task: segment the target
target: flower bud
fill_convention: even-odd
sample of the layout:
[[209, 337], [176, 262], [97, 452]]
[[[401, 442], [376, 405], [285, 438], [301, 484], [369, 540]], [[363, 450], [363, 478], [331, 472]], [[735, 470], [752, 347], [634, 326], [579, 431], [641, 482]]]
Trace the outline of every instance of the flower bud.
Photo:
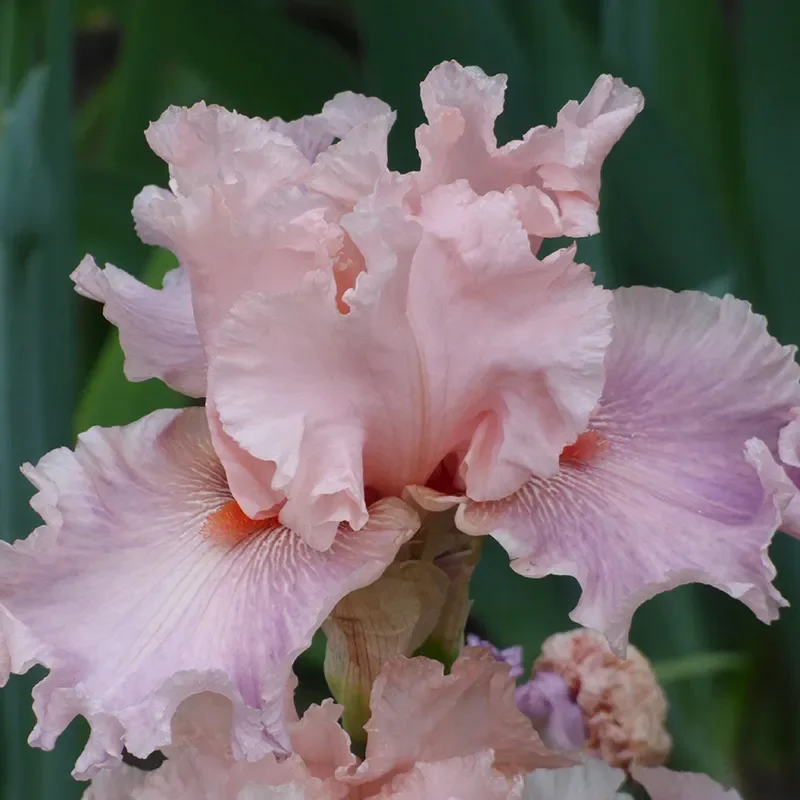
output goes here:
[[541, 684], [543, 675], [559, 676], [570, 697], [582, 713], [586, 738], [584, 750], [614, 766], [629, 769], [632, 765], [655, 766], [665, 762], [671, 747], [671, 739], [664, 726], [667, 710], [667, 700], [647, 659], [634, 646], [629, 646], [625, 659], [614, 655], [604, 637], [594, 631], [577, 629], [552, 636], [545, 641], [541, 654], [534, 664], [534, 682]]

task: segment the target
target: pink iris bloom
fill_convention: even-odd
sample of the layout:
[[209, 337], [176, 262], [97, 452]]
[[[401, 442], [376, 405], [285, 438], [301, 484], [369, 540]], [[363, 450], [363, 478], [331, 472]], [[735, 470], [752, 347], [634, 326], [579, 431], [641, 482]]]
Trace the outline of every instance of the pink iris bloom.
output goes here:
[[[577, 231], [562, 206], [596, 213], [600, 163], [641, 107], [640, 93], [602, 77], [583, 104], [567, 106], [554, 129], [536, 128], [522, 140], [497, 148], [490, 130], [502, 103], [503, 81], [451, 63], [435, 69], [422, 87], [430, 125], [420, 130], [421, 172], [402, 176], [387, 169], [386, 139], [394, 114], [378, 99], [340, 94], [317, 115], [293, 123], [252, 119], [214, 107], [171, 108], [146, 132], [150, 146], [170, 164], [170, 190], [147, 187], [134, 202], [134, 219], [143, 240], [172, 249], [181, 264], [156, 291], [110, 265], [101, 271], [88, 256], [73, 275], [79, 292], [104, 302], [106, 316], [118, 326], [130, 379], [161, 378], [178, 390], [207, 398], [205, 411], [159, 412], [125, 428], [93, 429], [82, 436], [75, 451], [55, 450], [25, 472], [40, 491], [33, 503], [46, 523], [30, 540], [2, 548], [3, 671], [22, 671], [38, 660], [52, 671], [35, 691], [36, 743], [47, 748], [77, 713], [88, 717], [93, 735], [75, 770], [81, 777], [118, 758], [123, 746], [140, 757], [170, 742], [170, 719], [184, 697], [209, 690], [229, 696], [234, 706], [233, 753], [248, 759], [289, 748], [291, 665], [341, 596], [376, 579], [420, 524], [415, 512], [397, 498], [409, 484], [425, 484], [449, 455], [460, 459], [463, 482], [476, 499], [496, 499], [519, 487], [530, 473], [553, 473], [561, 450], [583, 430], [602, 388], [602, 360], [610, 336], [609, 293], [593, 285], [590, 270], [574, 262], [572, 247], [539, 260], [530, 248], [542, 236]], [[531, 223], [546, 211], [549, 228]]]
[[419, 129], [420, 172], [400, 176], [387, 168], [386, 139], [394, 114], [379, 100], [344, 93], [318, 114], [294, 123], [251, 119], [210, 106], [168, 110], [147, 132], [151, 145], [170, 165], [170, 191], [146, 187], [133, 207], [137, 229], [145, 241], [172, 249], [181, 264], [160, 290], [149, 289], [121, 271], [85, 259], [73, 275], [79, 291], [104, 303], [106, 316], [119, 327], [130, 379], [161, 378], [184, 393], [206, 397], [206, 409], [157, 413], [126, 427], [84, 433], [75, 451], [55, 450], [26, 472], [40, 491], [33, 503], [46, 522], [28, 541], [0, 549], [0, 668], [18, 672], [39, 661], [52, 670], [35, 691], [36, 743], [48, 748], [76, 713], [88, 717], [93, 734], [76, 770], [83, 776], [118, 758], [123, 746], [138, 756], [171, 743], [174, 710], [190, 695], [213, 690], [232, 701], [231, 753], [247, 760], [291, 748], [291, 664], [341, 596], [376, 579], [420, 523], [401, 495], [438, 507], [458, 504], [457, 521], [467, 533], [496, 535], [524, 575], [573, 574], [585, 588], [575, 618], [623, 646], [634, 607], [653, 594], [685, 581], [706, 581], [742, 599], [763, 619], [772, 619], [780, 603], [765, 550], [787, 502], [784, 489], [758, 475], [744, 444], [776, 454], [779, 432], [800, 405], [797, 367], [743, 302], [643, 289], [611, 293], [593, 285], [590, 269], [574, 261], [574, 246], [537, 258], [541, 238], [595, 232], [601, 161], [643, 105], [639, 93], [604, 75], [581, 104], [567, 104], [554, 128], [534, 128], [520, 141], [497, 147], [492, 126], [502, 107], [504, 80], [450, 62], [434, 69], [421, 87], [428, 123]]

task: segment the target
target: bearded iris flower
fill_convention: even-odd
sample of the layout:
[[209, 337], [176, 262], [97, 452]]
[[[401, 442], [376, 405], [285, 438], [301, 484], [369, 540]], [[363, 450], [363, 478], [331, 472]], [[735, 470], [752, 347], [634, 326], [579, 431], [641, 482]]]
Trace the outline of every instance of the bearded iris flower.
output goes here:
[[603, 75], [583, 102], [566, 105], [553, 128], [535, 127], [521, 139], [498, 147], [492, 127], [502, 108], [505, 80], [450, 62], [434, 69], [421, 87], [428, 122], [417, 131], [420, 171], [402, 175], [387, 168], [386, 142], [394, 113], [381, 101], [348, 93], [337, 96], [318, 114], [293, 122], [253, 119], [215, 107], [170, 108], [146, 133], [153, 149], [170, 165], [169, 191], [147, 186], [133, 204], [137, 232], [148, 243], [171, 249], [180, 262], [159, 291], [87, 256], [73, 275], [78, 292], [103, 302], [105, 314], [119, 329], [130, 380], [158, 379], [205, 402], [205, 409], [157, 412], [125, 428], [90, 429], [74, 450], [55, 450], [25, 472], [40, 491], [33, 502], [46, 524], [24, 542], [0, 548], [1, 668], [19, 672], [40, 661], [51, 671], [35, 691], [36, 743], [48, 748], [76, 713], [88, 718], [93, 734], [76, 770], [83, 777], [118, 760], [123, 748], [142, 756], [173, 741], [172, 720], [183, 701], [203, 691], [225, 695], [233, 707], [228, 743], [233, 758], [253, 760], [292, 749], [291, 665], [341, 597], [377, 579], [421, 525], [420, 515], [452, 509], [463, 535], [495, 535], [523, 575], [573, 574], [585, 590], [574, 618], [602, 632], [622, 650], [633, 610], [654, 593], [691, 580], [708, 582], [745, 601], [765, 621], [774, 617], [782, 600], [773, 587], [767, 544], [789, 507], [788, 473], [769, 460], [800, 402], [797, 366], [743, 302], [653, 289], [604, 290], [576, 257], [575, 245], [538, 257], [542, 239], [596, 233], [601, 162], [644, 104], [639, 92]]

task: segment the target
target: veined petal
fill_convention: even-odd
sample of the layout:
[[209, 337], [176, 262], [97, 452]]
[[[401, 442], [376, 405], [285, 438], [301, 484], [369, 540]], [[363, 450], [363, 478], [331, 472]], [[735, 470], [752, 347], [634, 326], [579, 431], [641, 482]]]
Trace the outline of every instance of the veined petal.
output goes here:
[[643, 107], [642, 93], [607, 75], [599, 77], [583, 103], [570, 102], [560, 111], [555, 129], [542, 126], [531, 129], [521, 141], [512, 141], [498, 149], [493, 126], [503, 107], [506, 82], [505, 75], [490, 77], [477, 67], [463, 67], [452, 60], [435, 67], [421, 85], [421, 96], [428, 123], [417, 130], [417, 144], [421, 159], [420, 190], [424, 193], [434, 186], [466, 178], [477, 193], [510, 190], [519, 205], [521, 216], [528, 232], [534, 237], [583, 236], [596, 233], [601, 167], [610, 150]]
[[547, 750], [541, 742], [528, 719], [517, 710], [514, 700], [514, 681], [510, 678], [508, 666], [497, 661], [483, 648], [466, 648], [446, 676], [442, 664], [426, 658], [397, 658], [387, 663], [373, 686], [370, 703], [372, 717], [365, 727], [368, 733], [365, 762], [340, 778], [359, 785], [411, 770], [418, 761], [434, 762], [455, 758], [478, 756], [488, 750], [493, 752], [493, 767], [501, 773], [512, 775], [541, 766], [560, 766], [570, 761]]
[[257, 521], [247, 518], [232, 499], [221, 466], [210, 445], [203, 408], [156, 412], [125, 428], [93, 429], [82, 435], [74, 453], [62, 448], [49, 454], [25, 472], [47, 497], [47, 503], [35, 502], [47, 523], [32, 547], [24, 543], [0, 548], [0, 604], [47, 649], [39, 658], [51, 672], [34, 690], [34, 708], [39, 719], [31, 741], [48, 750], [75, 714], [85, 715], [93, 731], [75, 771], [81, 777], [117, 759], [123, 746], [140, 757], [171, 742], [170, 723], [177, 707], [185, 698], [207, 690], [229, 697], [233, 705], [232, 747], [235, 756], [251, 758], [288, 748], [287, 725], [293, 718], [291, 665], [338, 600], [345, 594], [377, 578], [419, 522], [401, 501], [385, 500], [371, 507], [368, 522], [360, 533], [342, 529], [327, 552], [315, 551], [274, 519]]
[[633, 288], [615, 292], [613, 340], [606, 357], [606, 382], [602, 398], [586, 433], [562, 453], [561, 471], [550, 480], [534, 479], [513, 496], [496, 503], [475, 504], [459, 510], [457, 521], [469, 532], [490, 532], [509, 550], [515, 571], [531, 577], [562, 573], [577, 578], [584, 591], [572, 619], [604, 633], [618, 651], [624, 648], [632, 614], [641, 603], [662, 591], [687, 582], [706, 582], [745, 602], [761, 620], [771, 621], [784, 601], [771, 584], [775, 572], [766, 551], [779, 521], [780, 502], [775, 492], [765, 488], [745, 455], [745, 443], [753, 437], [776, 449], [780, 430], [792, 417], [792, 408], [798, 404], [798, 368], [793, 359], [794, 348], [783, 348], [767, 334], [764, 319], [752, 313], [748, 304], [730, 297], [719, 300], [696, 292], [672, 293], [664, 289]]
[[665, 768], [648, 768], [638, 767], [633, 769], [633, 776], [637, 782], [646, 788], [652, 800], [741, 800], [739, 793], [732, 789], [726, 789], [705, 775], [699, 774], [672, 771]]
[[204, 397], [206, 389], [206, 358], [199, 337], [192, 307], [190, 288], [184, 269], [180, 267], [166, 274], [162, 289], [153, 289], [110, 264], [101, 270], [93, 258], [87, 255], [72, 274], [78, 293], [104, 304], [104, 316], [119, 329], [120, 343], [125, 354], [125, 376], [132, 381], [141, 381], [156, 377], [179, 392], [195, 397]]
[[407, 485], [424, 484], [443, 458], [458, 448], [466, 454], [461, 468], [467, 493], [475, 499], [495, 499], [519, 488], [531, 473], [550, 475], [558, 469], [558, 454], [584, 427], [601, 391], [603, 355], [609, 338], [608, 292], [593, 286], [589, 269], [574, 263], [572, 249], [560, 251], [539, 262], [533, 255], [511, 200], [496, 192], [479, 198], [463, 182], [426, 195], [418, 221], [405, 218], [395, 209], [357, 211], [341, 220], [367, 267], [343, 298], [350, 310], [342, 315], [334, 302], [336, 287], [331, 276], [318, 272], [296, 293], [279, 297], [264, 293], [244, 298], [234, 306], [221, 328], [211, 372], [212, 394], [225, 431], [254, 457], [277, 464], [273, 487], [287, 493], [282, 519], [303, 534], [345, 519], [357, 529], [364, 521], [363, 486], [398, 497]]

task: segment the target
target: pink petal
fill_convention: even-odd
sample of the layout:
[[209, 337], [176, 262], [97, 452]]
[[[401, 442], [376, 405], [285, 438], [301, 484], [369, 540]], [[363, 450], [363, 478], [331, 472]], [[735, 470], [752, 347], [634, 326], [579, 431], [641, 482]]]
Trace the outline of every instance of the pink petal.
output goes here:
[[643, 107], [642, 93], [607, 75], [599, 77], [583, 103], [570, 102], [560, 111], [556, 128], [537, 127], [530, 130], [521, 141], [512, 141], [498, 149], [493, 125], [502, 110], [507, 76], [488, 77], [477, 67], [463, 67], [452, 60], [435, 67], [421, 85], [421, 96], [428, 123], [417, 130], [417, 144], [421, 159], [420, 188], [424, 193], [434, 186], [466, 178], [478, 193], [510, 190], [519, 205], [522, 218], [528, 232], [535, 237], [580, 236], [596, 233], [601, 167], [610, 150]]
[[33, 692], [38, 722], [31, 741], [49, 750], [74, 715], [83, 714], [92, 726], [92, 736], [75, 770], [80, 777], [116, 760], [123, 746], [139, 757], [171, 742], [170, 722], [181, 701], [205, 690], [227, 696], [233, 704], [232, 746], [237, 757], [252, 758], [288, 747], [287, 726], [295, 714], [291, 705], [292, 663], [341, 596], [376, 579], [419, 523], [414, 514], [398, 500], [376, 503], [362, 532], [340, 531], [329, 551], [318, 553], [273, 520], [255, 521], [245, 517], [228, 492], [223, 471], [210, 446], [203, 408], [157, 412], [125, 428], [93, 429], [82, 435], [74, 454], [62, 448], [25, 470], [47, 501], [34, 500], [47, 526], [36, 534], [35, 547], [22, 543], [0, 548], [0, 601], [7, 612], [47, 647], [38, 657], [51, 671]]
[[603, 74], [595, 82], [586, 98], [580, 103], [571, 100], [559, 113], [556, 129], [564, 135], [564, 152], [557, 158], [547, 158], [536, 166], [545, 191], [556, 199], [561, 210], [564, 235], [579, 236], [595, 233], [599, 230], [597, 220], [602, 164], [613, 147], [644, 106], [644, 99], [638, 89], [628, 87], [620, 80]]
[[617, 793], [625, 781], [625, 774], [622, 770], [613, 768], [602, 761], [588, 758], [582, 765], [558, 769], [536, 769], [525, 778], [525, 800], [621, 800], [629, 796]]
[[782, 429], [779, 436], [778, 450], [782, 462], [789, 467], [800, 468], [800, 409], [794, 409], [794, 419]]
[[333, 136], [341, 140], [345, 139], [352, 131], [386, 117], [394, 115], [390, 107], [378, 98], [370, 97], [346, 91], [338, 94], [324, 104], [322, 111], [319, 116], [324, 120]]
[[[147, 186], [133, 204], [137, 230], [144, 241], [171, 249], [189, 269], [201, 338], [208, 347], [220, 320], [239, 296], [249, 291], [284, 291], [296, 288], [309, 270], [328, 269], [342, 246], [341, 231], [332, 223], [371, 190], [381, 176], [387, 175], [386, 139], [394, 116], [388, 106], [376, 99], [345, 92], [327, 103], [321, 114], [288, 123], [278, 119], [266, 121], [200, 103], [190, 108], [171, 107], [147, 130], [148, 143], [170, 165], [170, 192]], [[342, 140], [331, 145], [335, 136]]]
[[325, 699], [321, 706], [313, 705], [308, 708], [301, 720], [293, 725], [290, 733], [293, 751], [302, 757], [304, 763], [311, 775], [322, 780], [334, 779], [338, 770], [348, 770], [357, 761], [350, 749], [350, 738], [338, 723], [343, 707]]
[[195, 397], [205, 396], [207, 364], [204, 351], [200, 342], [192, 308], [189, 283], [182, 267], [166, 274], [162, 290], [153, 289], [110, 264], [101, 270], [91, 256], [85, 256], [72, 275], [78, 293], [104, 304], [104, 316], [119, 329], [120, 342], [125, 354], [125, 376], [132, 381], [141, 381], [157, 377], [179, 392]]
[[665, 768], [644, 768], [639, 767], [633, 769], [633, 778], [648, 790], [651, 800], [741, 800], [739, 793], [732, 789], [726, 790], [720, 785], [704, 775], [698, 774], [671, 771]]
[[[139, 800], [142, 792], [146, 787], [150, 774], [140, 769], [123, 764], [103, 770], [95, 777], [82, 796], [82, 800]], [[180, 797], [174, 794], [173, 797]]]
[[755, 439], [748, 441], [746, 445], [746, 458], [757, 470], [767, 490], [773, 492], [781, 512], [781, 520], [780, 529], [800, 539], [800, 409], [793, 409], [793, 420], [780, 431], [776, 456], [774, 444], [771, 451], [765, 443]]
[[493, 755], [490, 750], [473, 756], [453, 758], [433, 763], [425, 762], [416, 764], [410, 772], [399, 776], [375, 796], [376, 800], [442, 800], [449, 798], [460, 800], [522, 800], [521, 781], [506, 777], [493, 768]]
[[533, 256], [511, 200], [495, 192], [479, 198], [464, 183], [435, 191], [425, 198], [419, 223], [402, 218], [397, 210], [356, 211], [341, 221], [363, 256], [367, 271], [344, 296], [350, 312], [342, 315], [334, 303], [336, 288], [331, 276], [319, 272], [292, 296], [252, 295], [236, 304], [221, 329], [211, 374], [212, 394], [226, 432], [254, 457], [277, 464], [273, 487], [288, 495], [281, 520], [303, 534], [346, 520], [355, 528], [364, 523], [364, 484], [386, 495], [400, 495], [405, 486], [425, 483], [442, 459], [458, 448], [466, 453], [462, 469], [468, 495], [480, 499], [500, 498], [519, 487], [531, 473], [550, 474], [557, 470], [559, 451], [583, 429], [601, 390], [603, 354], [609, 338], [608, 293], [592, 285], [590, 271], [574, 262], [572, 249], [557, 252], [540, 262]]
[[[173, 720], [173, 744], [165, 748], [166, 762], [153, 772], [132, 771], [123, 765], [101, 771], [92, 781], [88, 796], [92, 800], [187, 800], [229, 798], [284, 798], [314, 800], [345, 800], [349, 788], [336, 782], [334, 769], [348, 767], [355, 759], [349, 751], [349, 739], [337, 722], [342, 708], [327, 701], [321, 706], [311, 706], [301, 721], [289, 726], [293, 752], [288, 758], [278, 759], [271, 754], [255, 762], [235, 761], [229, 746], [232, 717], [230, 703], [226, 698], [206, 693], [188, 699], [180, 706]], [[346, 757], [342, 759], [342, 746], [346, 749]]]
[[436, 761], [477, 755], [491, 749], [494, 755], [494, 768], [509, 775], [539, 766], [560, 766], [569, 761], [548, 751], [542, 744], [529, 721], [514, 705], [514, 681], [510, 678], [508, 666], [497, 661], [483, 648], [466, 648], [446, 676], [441, 664], [426, 658], [398, 658], [388, 662], [373, 685], [370, 702], [372, 715], [365, 727], [368, 733], [365, 761], [354, 771], [341, 777], [359, 785], [410, 770], [417, 761]]
[[292, 139], [274, 129], [277, 125], [259, 118], [253, 118], [200, 102], [189, 108], [170, 106], [157, 121], [152, 123], [145, 134], [149, 145], [170, 167], [170, 187], [176, 195], [188, 196], [199, 187], [220, 184], [239, 184], [246, 188], [250, 198], [262, 197], [268, 190], [300, 181], [311, 165]]
[[208, 186], [197, 189], [187, 198], [147, 186], [134, 201], [134, 215], [139, 235], [144, 241], [170, 249], [187, 269], [191, 281], [193, 305], [201, 339], [207, 349], [212, 345], [218, 325], [233, 303], [245, 293], [254, 291], [283, 292], [299, 287], [307, 272], [330, 268], [332, 259], [342, 246], [342, 232], [325, 220], [327, 201], [316, 195], [308, 195], [293, 187], [253, 204], [238, 184]]
[[[365, 96], [351, 92], [342, 92], [326, 103], [319, 114], [306, 116], [294, 121], [286, 122], [279, 118], [269, 120], [269, 126], [292, 140], [306, 157], [312, 163], [332, 145], [334, 139], [345, 140], [354, 130], [370, 126], [384, 118], [393, 117], [393, 113], [388, 105], [376, 98]], [[376, 147], [385, 149], [385, 142], [378, 141]]]
[[295, 120], [285, 121], [279, 117], [271, 118], [268, 122], [268, 127], [291, 140], [309, 163], [313, 163], [319, 154], [325, 150], [332, 144], [335, 137], [328, 122], [319, 115], [308, 115]]
[[326, 103], [320, 116], [328, 123], [331, 131], [340, 141], [319, 154], [310, 172], [308, 186], [340, 203], [342, 211], [350, 210], [361, 199], [371, 193], [380, 178], [388, 174], [388, 159], [387, 146], [389, 132], [395, 119], [395, 113], [382, 101], [345, 91]]
[[793, 349], [782, 347], [766, 333], [764, 318], [754, 315], [747, 304], [730, 297], [720, 300], [695, 292], [674, 293], [641, 287], [616, 291], [613, 305], [614, 337], [606, 358], [606, 382], [603, 396], [585, 435], [563, 453], [561, 472], [549, 480], [533, 479], [514, 496], [497, 503], [471, 506], [459, 512], [461, 526], [474, 532], [491, 532], [510, 552], [515, 570], [532, 578], [554, 573], [574, 576], [584, 589], [572, 619], [604, 633], [617, 650], [624, 648], [631, 616], [640, 603], [660, 592], [683, 583], [704, 581], [743, 601], [764, 621], [773, 620], [784, 601], [771, 584], [775, 572], [766, 551], [779, 520], [777, 494], [766, 490], [744, 455], [745, 442], [755, 437], [773, 448], [798, 399], [798, 369], [793, 360]]
[[766, 491], [773, 496], [780, 512], [780, 529], [800, 539], [800, 492], [797, 485], [789, 475], [797, 475], [797, 469], [778, 462], [765, 443], [756, 438], [746, 441], [745, 458], [757, 471]]
[[[206, 402], [206, 408], [209, 433], [214, 450], [224, 467], [229, 490], [240, 507], [246, 515], [254, 519], [261, 519], [273, 517], [278, 513], [285, 498], [285, 493], [272, 488], [272, 482], [275, 476], [275, 464], [257, 459], [245, 450], [223, 430], [213, 398], [209, 397]], [[318, 549], [325, 549], [329, 546], [336, 534], [334, 529]]]

